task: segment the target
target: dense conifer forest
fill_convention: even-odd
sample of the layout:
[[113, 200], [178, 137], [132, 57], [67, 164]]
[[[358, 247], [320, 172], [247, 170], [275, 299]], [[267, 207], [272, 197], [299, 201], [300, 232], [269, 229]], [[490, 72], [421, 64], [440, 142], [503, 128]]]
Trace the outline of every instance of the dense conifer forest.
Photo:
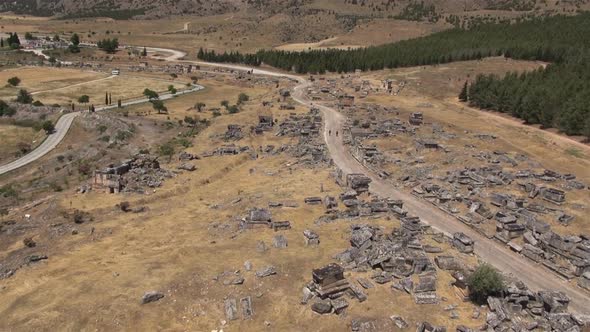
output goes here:
[[540, 124], [545, 127], [554, 127], [568, 134], [590, 136], [590, 24], [590, 12], [574, 16], [559, 16], [540, 18], [514, 24], [485, 24], [466, 30], [456, 28], [424, 37], [378, 46], [352, 50], [318, 50], [306, 52], [293, 52], [269, 50], [262, 50], [254, 54], [228, 53], [221, 54], [200, 50], [198, 56], [205, 61], [244, 63], [255, 67], [262, 63], [275, 67], [300, 73], [351, 72], [356, 69], [369, 70], [437, 64], [503, 55], [515, 59], [548, 61], [549, 65], [534, 72], [519, 74], [511, 73], [502, 78], [488, 75], [479, 77], [468, 87], [467, 100], [472, 106], [508, 113], [532, 124]]

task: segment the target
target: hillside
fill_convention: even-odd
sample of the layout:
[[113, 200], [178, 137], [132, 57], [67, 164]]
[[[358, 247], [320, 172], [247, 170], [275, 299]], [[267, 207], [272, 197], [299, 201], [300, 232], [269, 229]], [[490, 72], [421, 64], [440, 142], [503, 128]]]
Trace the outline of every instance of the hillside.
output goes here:
[[522, 15], [538, 15], [575, 12], [579, 10], [587, 10], [590, 4], [589, 0], [570, 0], [560, 1], [538, 0], [479, 0], [462, 2], [453, 0], [428, 0], [424, 1], [410, 0], [283, 0], [213, 0], [209, 1], [199, 0], [72, 0], [0, 0], [0, 11], [12, 11], [19, 14], [28, 14], [40, 16], [58, 16], [67, 18], [86, 17], [109, 17], [117, 19], [142, 18], [155, 18], [173, 15], [193, 15], [206, 16], [246, 10], [255, 12], [301, 14], [323, 12], [334, 12], [350, 14], [361, 17], [382, 17], [403, 19], [415, 21], [437, 21], [441, 19], [459, 22], [475, 17], [485, 20], [491, 20]]

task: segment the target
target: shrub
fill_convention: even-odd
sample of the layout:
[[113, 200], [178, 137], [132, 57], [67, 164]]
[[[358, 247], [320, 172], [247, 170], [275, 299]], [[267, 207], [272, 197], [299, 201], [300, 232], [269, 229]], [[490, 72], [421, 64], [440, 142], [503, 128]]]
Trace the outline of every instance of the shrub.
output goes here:
[[21, 82], [20, 78], [16, 77], [12, 77], [7, 80], [8, 84], [12, 86], [18, 86]]
[[8, 105], [7, 103], [2, 100], [0, 100], [0, 117], [2, 116], [6, 116], [10, 117], [16, 114], [16, 110]]
[[472, 300], [477, 303], [485, 303], [488, 296], [495, 295], [501, 292], [504, 288], [504, 283], [503, 278], [499, 272], [495, 268], [488, 264], [481, 264], [468, 279], [467, 283], [469, 287], [469, 293]]
[[30, 104], [33, 102], [33, 98], [32, 97], [28, 91], [24, 89], [20, 89], [18, 94], [17, 97], [16, 101], [19, 103], [26, 104]]
[[48, 121], [44, 121], [42, 125], [42, 129], [45, 130], [46, 133], [49, 134], [53, 133], [55, 131], [55, 127], [51, 121], [47, 120]]
[[228, 107], [228, 110], [229, 114], [235, 114], [239, 112], [239, 109], [237, 105], [232, 105]]

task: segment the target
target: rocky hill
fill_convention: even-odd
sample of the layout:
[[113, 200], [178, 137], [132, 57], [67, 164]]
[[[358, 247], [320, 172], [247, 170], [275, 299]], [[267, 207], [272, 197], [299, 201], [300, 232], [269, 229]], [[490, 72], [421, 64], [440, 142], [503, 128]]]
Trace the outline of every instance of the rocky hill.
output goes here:
[[445, 15], [482, 11], [503, 11], [507, 14], [528, 12], [534, 15], [550, 13], [567, 13], [590, 9], [590, 0], [568, 0], [558, 1], [536, 0], [477, 0], [467, 1], [445, 0], [306, 0], [17, 0], [0, 0], [0, 11], [12, 11], [16, 13], [43, 16], [51, 16], [55, 15], [68, 18], [104, 16], [119, 19], [142, 18], [155, 18], [172, 15], [197, 15], [206, 16], [244, 10], [272, 13], [287, 12], [302, 9], [321, 11], [349, 12], [362, 15], [381, 16], [412, 20], [435, 20]]

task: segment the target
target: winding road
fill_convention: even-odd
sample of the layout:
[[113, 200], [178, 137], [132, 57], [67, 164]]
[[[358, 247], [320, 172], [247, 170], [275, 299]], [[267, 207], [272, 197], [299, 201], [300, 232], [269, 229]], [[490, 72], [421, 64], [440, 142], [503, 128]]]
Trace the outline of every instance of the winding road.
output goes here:
[[[59, 119], [55, 125], [55, 129], [53, 133], [47, 136], [47, 138], [34, 150], [20, 158], [7, 164], [0, 166], [0, 175], [13, 171], [29, 164], [39, 159], [57, 147], [60, 142], [64, 139], [74, 120], [82, 112], [71, 112], [69, 113], [64, 113]], [[175, 94], [168, 93], [160, 95], [160, 100], [167, 100], [177, 96], [202, 90], [204, 87], [200, 85], [194, 85], [191, 89], [180, 91]], [[145, 103], [149, 102], [149, 99], [145, 98], [138, 99], [122, 103], [122, 107]], [[109, 106], [99, 107], [94, 110], [98, 111], [103, 111], [118, 108], [117, 104]]]
[[[423, 222], [446, 234], [452, 234], [456, 232], [463, 232], [475, 241], [475, 253], [482, 259], [505, 273], [512, 274], [521, 280], [531, 289], [535, 291], [546, 290], [558, 290], [567, 294], [571, 300], [570, 305], [570, 310], [577, 313], [590, 314], [590, 294], [573, 284], [559, 277], [544, 267], [531, 261], [520, 255], [516, 254], [503, 245], [482, 235], [453, 217], [445, 213], [429, 203], [403, 191], [397, 189], [386, 180], [380, 178], [353, 158], [342, 140], [342, 136], [328, 135], [329, 131], [342, 131], [347, 118], [335, 109], [310, 101], [305, 92], [312, 84], [303, 77], [256, 68], [235, 65], [210, 63], [197, 61], [180, 61], [186, 54], [180, 51], [160, 48], [147, 48], [148, 52], [167, 53], [171, 55], [158, 57], [165, 60], [238, 70], [252, 71], [253, 74], [260, 75], [289, 78], [299, 83], [293, 91], [292, 98], [297, 102], [308, 107], [316, 107], [320, 109], [323, 115], [325, 125], [324, 130], [324, 137], [334, 163], [347, 174], [354, 173], [361, 173], [369, 176], [372, 180], [370, 187], [371, 192], [382, 197], [403, 200], [405, 209], [412, 215], [419, 216]], [[57, 124], [61, 129], [30, 154], [8, 165], [0, 167], [0, 174], [23, 166], [39, 158], [54, 148], [62, 140], [75, 117], [74, 113], [63, 116]]]

